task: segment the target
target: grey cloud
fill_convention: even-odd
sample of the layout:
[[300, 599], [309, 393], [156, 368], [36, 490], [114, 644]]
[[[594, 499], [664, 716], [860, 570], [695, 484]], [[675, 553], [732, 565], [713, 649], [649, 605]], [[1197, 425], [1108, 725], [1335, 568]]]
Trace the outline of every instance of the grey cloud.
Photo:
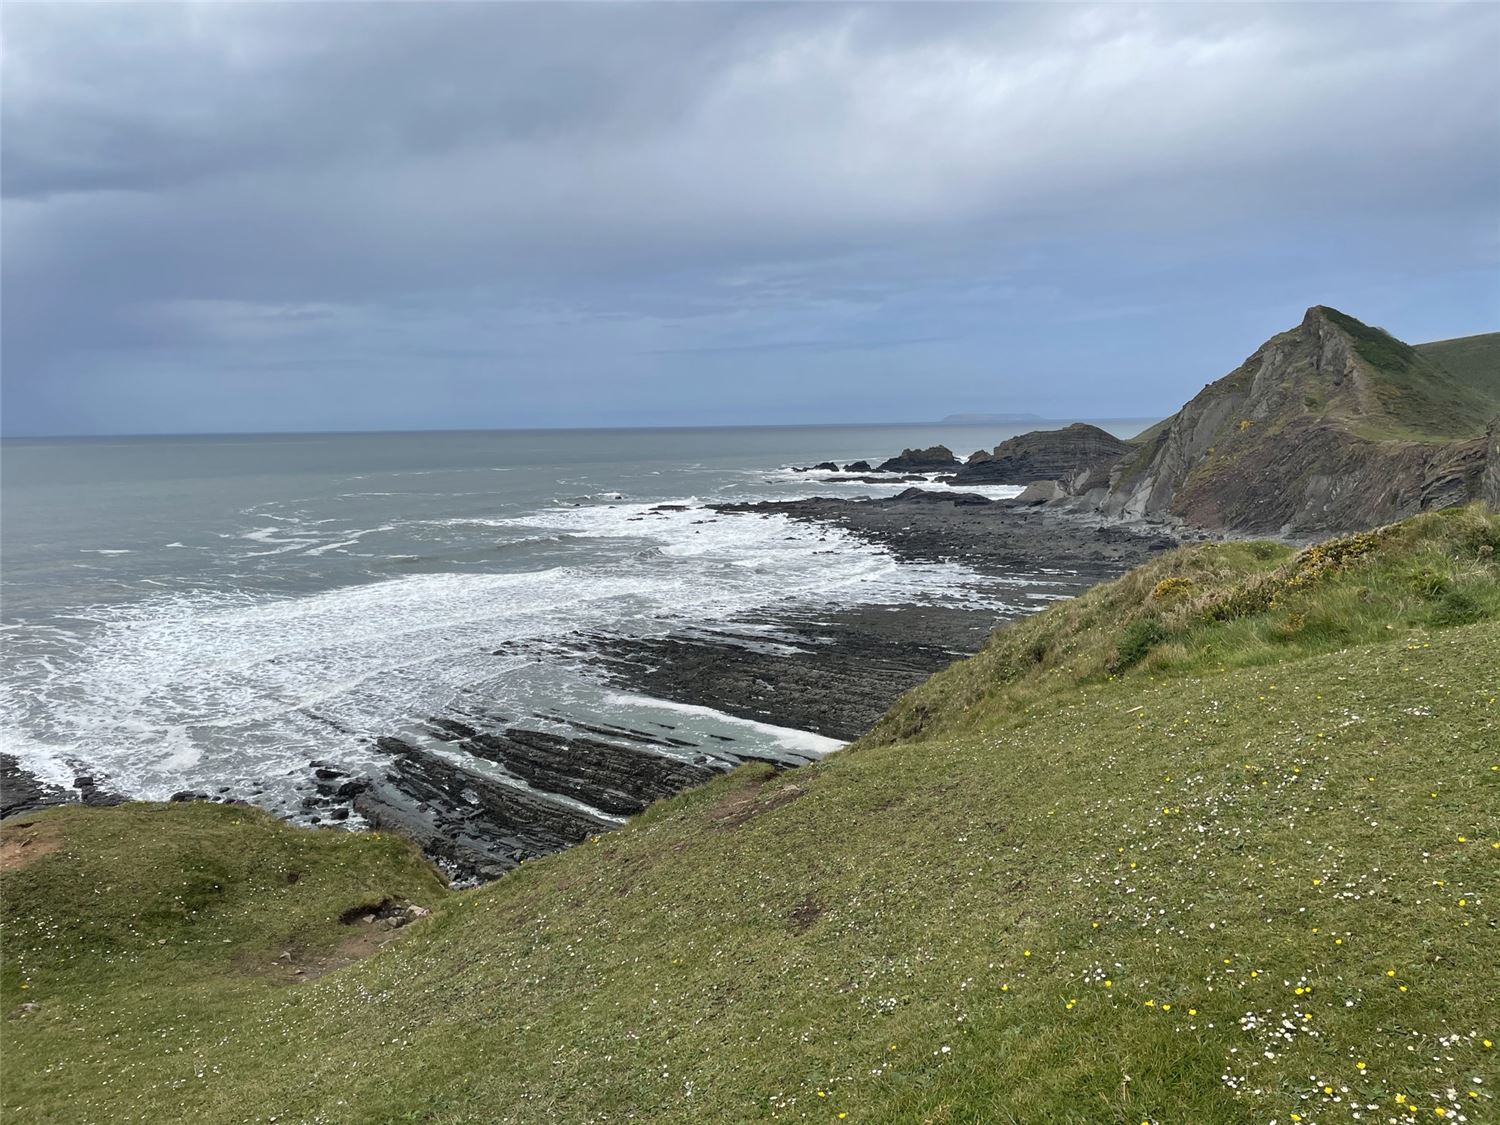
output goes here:
[[1224, 262], [1223, 301], [1266, 300], [1282, 264], [1341, 254], [1351, 291], [1374, 269], [1447, 277], [1493, 267], [1500, 174], [1500, 8], [1475, 5], [1070, 5], [370, 4], [8, 5], [3, 11], [4, 322], [8, 417], [24, 384], [81, 377], [139, 387], [143, 412], [171, 408], [142, 364], [217, 363], [232, 402], [235, 370], [275, 362], [321, 372], [381, 347], [412, 356], [569, 355], [570, 370], [632, 365], [619, 357], [750, 353], [808, 342], [827, 352], [906, 337], [994, 346], [994, 332], [1057, 323], [1141, 321], [1061, 304], [1096, 299], [1104, 311], [1143, 303], [1100, 285], [1150, 289], [1150, 309], [1171, 306], [1156, 277], [1203, 278]]

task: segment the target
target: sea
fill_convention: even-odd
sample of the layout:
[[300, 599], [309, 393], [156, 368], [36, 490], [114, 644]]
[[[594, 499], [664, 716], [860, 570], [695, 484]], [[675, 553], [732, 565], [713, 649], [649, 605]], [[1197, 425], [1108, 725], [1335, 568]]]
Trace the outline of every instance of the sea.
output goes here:
[[[840, 483], [793, 468], [827, 460], [878, 462], [904, 448], [945, 444], [961, 454], [987, 447], [1034, 425], [839, 426], [15, 439], [0, 444], [1, 748], [42, 779], [67, 787], [82, 773], [119, 795], [158, 800], [183, 790], [255, 792], [258, 803], [291, 816], [312, 759], [357, 771], [374, 761], [373, 738], [400, 734], [430, 716], [542, 715], [629, 725], [669, 719], [690, 734], [730, 733], [742, 746], [820, 753], [838, 744], [815, 734], [619, 691], [585, 657], [600, 638], [686, 632], [772, 609], [891, 604], [983, 604], [1025, 598], [1024, 589], [999, 592], [959, 562], [907, 562], [840, 529], [772, 517], [716, 514], [708, 504], [813, 496], [891, 496], [909, 483]], [[1107, 419], [1098, 424], [1127, 437], [1149, 422]], [[1020, 489], [998, 485], [964, 490], [1011, 496]]]

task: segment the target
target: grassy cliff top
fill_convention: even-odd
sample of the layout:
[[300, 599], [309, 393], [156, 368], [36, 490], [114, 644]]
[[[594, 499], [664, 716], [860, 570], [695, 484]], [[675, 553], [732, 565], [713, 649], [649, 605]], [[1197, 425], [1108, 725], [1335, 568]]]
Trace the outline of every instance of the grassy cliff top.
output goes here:
[[1347, 419], [1357, 432], [1374, 439], [1421, 440], [1426, 441], [1470, 438], [1481, 433], [1498, 408], [1497, 403], [1481, 386], [1475, 372], [1484, 370], [1484, 351], [1463, 354], [1472, 363], [1463, 369], [1471, 374], [1469, 378], [1455, 377], [1437, 358], [1403, 342], [1379, 328], [1369, 326], [1337, 310], [1321, 306], [1322, 316], [1346, 333], [1371, 380], [1375, 401], [1360, 404], [1360, 409]]
[[[1438, 514], [1303, 553], [1254, 543], [1187, 549], [1000, 634], [984, 653], [917, 690], [862, 744], [792, 774], [749, 767], [656, 807], [624, 829], [473, 891], [435, 897], [428, 872], [393, 841], [298, 831], [242, 811], [196, 806], [55, 811], [5, 826], [5, 1117], [19, 1121], [519, 1121], [1211, 1122], [1496, 1121], [1500, 928], [1500, 521], [1471, 510]], [[264, 968], [284, 942], [315, 958], [338, 942], [339, 913], [392, 894], [436, 906], [385, 951], [335, 971], [296, 978]], [[202, 854], [229, 868], [178, 906], [177, 872], [197, 869]]]
[[1500, 413], [1500, 333], [1490, 333], [1417, 345], [1414, 350], [1441, 368], [1452, 377], [1485, 397], [1496, 413]]

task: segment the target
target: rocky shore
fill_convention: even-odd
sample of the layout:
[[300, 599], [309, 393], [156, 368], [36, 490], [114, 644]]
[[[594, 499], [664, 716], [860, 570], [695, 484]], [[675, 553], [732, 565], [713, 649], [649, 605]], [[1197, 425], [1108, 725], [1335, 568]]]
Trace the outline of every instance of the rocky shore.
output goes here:
[[[859, 500], [820, 498], [717, 506], [719, 514], [750, 520], [779, 516], [841, 528], [908, 561], [957, 561], [978, 575], [970, 602], [765, 610], [706, 629], [642, 637], [601, 633], [560, 639], [537, 648], [537, 656], [556, 659], [560, 652], [588, 665], [619, 691], [715, 710], [731, 717], [845, 741], [859, 737], [905, 692], [954, 660], [976, 651], [996, 626], [1106, 580], [1176, 542], [1157, 529], [1090, 523], [1053, 508], [1034, 508], [972, 494], [911, 488], [896, 497]], [[667, 722], [627, 725], [581, 722], [559, 714], [430, 716], [406, 733], [374, 739], [377, 767], [355, 772], [326, 761], [310, 762], [300, 820], [329, 827], [361, 822], [411, 837], [456, 880], [494, 879], [523, 860], [551, 853], [613, 828], [648, 804], [753, 759], [790, 769], [814, 759], [816, 752], [738, 739], [730, 734], [698, 735]], [[71, 791], [43, 785], [8, 758], [0, 757], [6, 815], [56, 803], [116, 801], [84, 776]], [[234, 794], [181, 793], [173, 799], [234, 799]]]
[[58, 805], [78, 803], [94, 806], [105, 806], [123, 803], [125, 798], [98, 786], [93, 777], [84, 774], [76, 778], [71, 789], [55, 786], [39, 779], [24, 769], [16, 758], [9, 754], [0, 753], [0, 819]]
[[[717, 511], [751, 520], [776, 515], [840, 526], [911, 561], [957, 560], [990, 580], [990, 605], [886, 605], [750, 614], [713, 629], [641, 638], [604, 634], [573, 638], [568, 647], [622, 690], [841, 740], [857, 739], [904, 692], [951, 662], [977, 650], [996, 626], [1109, 579], [1178, 541], [1158, 528], [1092, 524], [1056, 510], [1031, 509], [978, 496], [916, 490], [897, 497], [877, 500], [814, 499], [718, 506]], [[428, 727], [437, 743], [382, 739], [392, 763], [383, 776], [356, 781], [354, 795], [338, 795], [349, 783], [334, 778], [323, 783], [325, 798], [335, 810], [342, 799], [373, 824], [404, 832], [458, 873], [486, 879], [531, 856], [558, 850], [611, 827], [649, 802], [753, 758], [790, 768], [810, 759], [790, 751], [757, 755], [725, 735], [705, 744], [682, 738], [665, 723], [650, 731], [612, 726], [543, 733], [513, 724], [495, 732], [444, 719]], [[503, 769], [512, 783], [497, 783], [482, 772], [491, 764]], [[538, 716], [532, 720], [563, 724], [561, 716]]]
[[971, 494], [913, 488], [889, 498], [855, 500], [819, 497], [804, 499], [719, 506], [716, 511], [785, 516], [803, 521], [835, 524], [910, 561], [956, 561], [987, 575], [1008, 576], [1056, 571], [1066, 573], [1069, 594], [1110, 578], [1183, 540], [1182, 530], [1146, 523], [1129, 524], [1088, 518], [1063, 509], [1038, 507]]

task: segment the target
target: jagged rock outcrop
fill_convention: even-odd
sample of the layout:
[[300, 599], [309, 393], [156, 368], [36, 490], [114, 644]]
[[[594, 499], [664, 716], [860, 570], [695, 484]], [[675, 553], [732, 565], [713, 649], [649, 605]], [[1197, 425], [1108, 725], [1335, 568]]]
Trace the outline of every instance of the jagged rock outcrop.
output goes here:
[[1133, 448], [1130, 444], [1093, 425], [1075, 423], [1062, 429], [1034, 431], [1009, 439], [996, 446], [992, 452], [979, 451], [973, 454], [955, 475], [955, 483], [967, 484], [984, 483], [1026, 484], [1054, 480], [1064, 494], [1074, 495], [1109, 484], [1111, 468]]
[[1480, 496], [1493, 510], [1500, 512], [1500, 416], [1491, 422], [1486, 435], [1485, 466], [1481, 475]]
[[880, 464], [875, 471], [890, 472], [927, 472], [953, 468], [961, 464], [949, 448], [944, 445], [937, 445], [926, 449], [904, 449], [900, 455], [888, 459]]
[[1108, 516], [1176, 518], [1198, 527], [1253, 533], [1309, 534], [1367, 528], [1400, 519], [1422, 510], [1459, 504], [1481, 496], [1491, 440], [1479, 435], [1492, 404], [1399, 340], [1328, 307], [1314, 306], [1298, 327], [1270, 339], [1235, 371], [1208, 386], [1169, 420], [1152, 429], [1117, 467], [1099, 508]]

